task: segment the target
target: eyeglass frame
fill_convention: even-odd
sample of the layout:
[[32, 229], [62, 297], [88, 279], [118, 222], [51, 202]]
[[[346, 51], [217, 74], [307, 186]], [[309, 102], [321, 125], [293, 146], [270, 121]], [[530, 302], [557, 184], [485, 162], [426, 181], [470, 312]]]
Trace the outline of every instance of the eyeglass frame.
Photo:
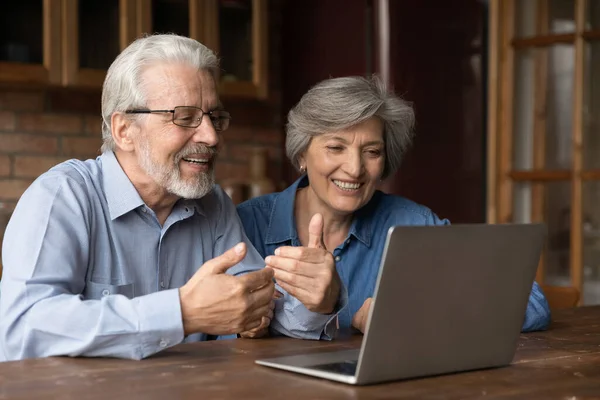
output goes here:
[[[201, 125], [204, 115], [208, 115], [213, 123], [211, 116], [213, 112], [217, 111], [226, 114], [225, 118], [231, 121], [231, 116], [229, 112], [219, 109], [213, 110], [206, 112], [202, 108], [194, 106], [177, 106], [170, 110], [155, 110], [141, 109], [125, 110], [124, 112], [127, 114], [142, 114], [165, 113], [172, 113], [172, 118], [171, 122], [175, 125], [182, 127], [189, 128], [196, 128]], [[182, 125], [175, 122], [175, 111], [179, 108], [194, 109], [202, 111], [202, 115], [195, 120], [199, 123], [196, 125]], [[215, 130], [220, 131], [224, 131], [228, 128], [220, 130], [215, 127]], [[213, 125], [214, 128], [214, 122]]]

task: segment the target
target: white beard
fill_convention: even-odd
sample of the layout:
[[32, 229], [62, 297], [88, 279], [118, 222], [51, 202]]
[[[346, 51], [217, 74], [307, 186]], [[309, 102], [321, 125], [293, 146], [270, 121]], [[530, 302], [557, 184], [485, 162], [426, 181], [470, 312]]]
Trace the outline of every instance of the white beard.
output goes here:
[[167, 191], [181, 198], [188, 199], [197, 199], [201, 198], [207, 194], [213, 189], [215, 183], [213, 163], [211, 163], [209, 171], [199, 174], [195, 177], [186, 180], [182, 179], [179, 167], [179, 162], [188, 155], [198, 153], [216, 153], [214, 150], [205, 146], [184, 149], [175, 155], [175, 162], [172, 166], [163, 165], [153, 162], [149, 141], [145, 137], [141, 141], [138, 156], [138, 162], [143, 171]]

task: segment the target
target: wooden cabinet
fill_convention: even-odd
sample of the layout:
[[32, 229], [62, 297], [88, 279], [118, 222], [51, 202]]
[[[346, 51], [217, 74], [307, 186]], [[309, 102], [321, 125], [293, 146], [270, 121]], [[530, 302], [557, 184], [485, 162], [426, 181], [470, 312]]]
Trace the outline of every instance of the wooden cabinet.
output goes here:
[[268, 22], [267, 0], [140, 0], [145, 4], [139, 8], [147, 10], [142, 18], [145, 32], [171, 32], [191, 37], [206, 45], [217, 53], [221, 61], [222, 72], [219, 81], [221, 95], [232, 97], [266, 98], [268, 93], [268, 68], [267, 64]]
[[121, 50], [139, 35], [155, 32], [174, 33], [191, 37], [205, 44], [217, 53], [222, 63], [219, 85], [222, 95], [234, 97], [267, 98], [267, 0], [39, 0], [34, 4], [19, 2], [8, 2], [0, 20], [0, 81], [60, 85], [72, 87], [101, 87], [108, 67]]
[[40, 0], [24, 2], [16, 1], [3, 2], [0, 17], [0, 81], [22, 83], [49, 84], [60, 84], [61, 80], [60, 58], [61, 28], [60, 0]]
[[121, 49], [119, 37], [127, 31], [127, 27], [119, 24], [122, 11], [127, 9], [129, 0], [61, 0], [62, 14], [62, 56], [61, 61], [62, 69], [62, 83], [67, 86], [94, 87], [101, 87], [108, 68]]

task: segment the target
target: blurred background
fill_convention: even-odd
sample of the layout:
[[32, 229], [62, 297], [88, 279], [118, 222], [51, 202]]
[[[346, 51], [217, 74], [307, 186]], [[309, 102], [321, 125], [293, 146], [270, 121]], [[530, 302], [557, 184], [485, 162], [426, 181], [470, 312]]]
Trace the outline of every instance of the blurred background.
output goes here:
[[417, 119], [416, 139], [399, 172], [383, 183], [381, 189], [420, 202], [454, 223], [546, 222], [549, 234], [536, 279], [546, 287], [572, 288], [580, 295], [579, 304], [600, 304], [600, 0], [62, 0], [2, 0], [0, 19], [0, 234], [21, 194], [38, 175], [67, 158], [96, 158], [101, 144], [100, 92], [106, 69], [122, 49], [143, 33], [172, 32], [195, 38], [217, 52], [223, 63], [219, 86], [222, 102], [233, 117], [230, 129], [223, 134], [224, 145], [217, 167], [217, 179], [236, 203], [253, 196], [283, 189], [298, 177], [284, 155], [284, 126], [287, 113], [313, 84], [330, 77], [379, 73], [398, 93], [414, 104]]

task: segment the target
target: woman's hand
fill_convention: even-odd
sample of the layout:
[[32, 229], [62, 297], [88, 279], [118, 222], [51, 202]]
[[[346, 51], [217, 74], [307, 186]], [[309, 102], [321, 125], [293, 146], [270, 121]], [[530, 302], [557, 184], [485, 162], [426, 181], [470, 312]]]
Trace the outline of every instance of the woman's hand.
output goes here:
[[368, 297], [364, 302], [360, 309], [354, 314], [352, 321], [352, 326], [359, 330], [363, 333], [365, 332], [366, 326], [367, 321], [371, 306], [372, 298]]
[[278, 284], [291, 295], [295, 297], [305, 305], [308, 310], [324, 314], [329, 314], [333, 312], [337, 303], [340, 294], [341, 282], [336, 270], [333, 255], [327, 251], [323, 241], [323, 216], [317, 213], [312, 218], [309, 224], [309, 242], [307, 247], [298, 247], [286, 246], [276, 249], [275, 255], [265, 258], [266, 265], [274, 270], [274, 276]]

